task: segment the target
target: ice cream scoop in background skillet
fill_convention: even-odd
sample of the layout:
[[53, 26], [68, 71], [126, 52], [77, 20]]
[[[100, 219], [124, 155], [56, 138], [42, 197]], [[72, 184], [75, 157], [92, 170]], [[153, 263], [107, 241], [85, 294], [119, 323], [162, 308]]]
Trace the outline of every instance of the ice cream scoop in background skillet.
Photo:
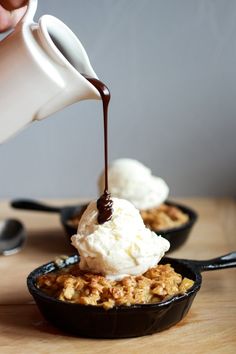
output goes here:
[[[167, 201], [170, 189], [168, 185], [164, 179], [153, 174], [151, 169], [139, 161], [131, 158], [119, 158], [110, 162], [108, 169], [109, 191], [113, 197], [129, 200], [140, 212], [144, 222], [150, 229], [158, 234], [163, 236], [171, 242], [171, 250], [177, 249], [185, 242], [193, 225], [196, 220], [196, 213], [189, 208]], [[99, 193], [102, 193], [105, 181], [105, 171], [103, 171], [98, 180], [98, 185]]]
[[[49, 296], [36, 287], [36, 282], [37, 278], [42, 275], [53, 271], [58, 270], [58, 265], [53, 262], [48, 263], [36, 269], [30, 273], [27, 279], [27, 283], [29, 291], [33, 297], [41, 313], [50, 323], [64, 331], [79, 336], [98, 338], [121, 338], [142, 336], [162, 331], [176, 324], [186, 316], [197, 293], [200, 289], [202, 281], [201, 272], [236, 267], [236, 252], [228, 254], [214, 259], [204, 261], [177, 259], [165, 257], [161, 260], [162, 264], [170, 263], [175, 270], [183, 276], [192, 279], [194, 283], [193, 287], [185, 294], [175, 296], [169, 300], [154, 304], [143, 304], [127, 306], [117, 306], [109, 310], [106, 310], [100, 307], [63, 302]], [[75, 255], [69, 257], [59, 264], [61, 268], [77, 263], [79, 260], [79, 255]]]
[[[55, 206], [51, 206], [47, 204], [37, 201], [25, 199], [20, 199], [11, 201], [11, 206], [17, 209], [35, 211], [55, 213], [60, 213], [60, 220], [68, 238], [68, 242], [70, 242], [70, 237], [77, 232], [77, 227], [72, 222], [73, 218], [83, 213], [87, 206], [87, 204], [74, 205], [62, 207]], [[170, 201], [164, 202], [168, 205], [177, 207], [183, 212], [188, 215], [189, 219], [186, 223], [180, 226], [174, 228], [163, 230], [153, 231], [167, 239], [171, 244], [169, 252], [173, 251], [179, 248], [186, 242], [195, 223], [198, 217], [196, 212], [192, 209], [184, 205]]]

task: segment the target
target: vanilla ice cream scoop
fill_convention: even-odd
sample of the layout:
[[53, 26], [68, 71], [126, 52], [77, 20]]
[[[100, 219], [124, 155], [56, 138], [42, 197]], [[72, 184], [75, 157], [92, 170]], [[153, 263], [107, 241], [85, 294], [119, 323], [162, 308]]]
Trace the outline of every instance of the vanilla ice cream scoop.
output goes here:
[[162, 237], [157, 235], [145, 226], [139, 212], [131, 203], [126, 200], [116, 198], [112, 198], [113, 204], [113, 212], [111, 220], [99, 225], [97, 219], [98, 213], [96, 201], [92, 201], [88, 206], [81, 218], [76, 235], [72, 236], [72, 245], [78, 250], [80, 257], [79, 269], [95, 273], [101, 273], [109, 279], [115, 280], [119, 280], [128, 275], [141, 275], [150, 268], [156, 266], [170, 246], [169, 242]]
[[[108, 170], [109, 188], [110, 194], [114, 197], [125, 199], [130, 201], [134, 206], [140, 210], [150, 209], [161, 205], [167, 198], [169, 193], [169, 189], [166, 183], [163, 179], [152, 175], [151, 170], [138, 161], [133, 159], [124, 158], [122, 159], [118, 159], [112, 162]], [[100, 192], [102, 192], [104, 188], [104, 172], [98, 181]]]

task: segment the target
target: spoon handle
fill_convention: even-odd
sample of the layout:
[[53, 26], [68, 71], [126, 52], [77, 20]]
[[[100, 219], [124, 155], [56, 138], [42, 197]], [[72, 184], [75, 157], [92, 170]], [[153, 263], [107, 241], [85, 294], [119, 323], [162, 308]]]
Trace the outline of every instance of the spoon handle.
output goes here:
[[188, 262], [196, 267], [197, 267], [200, 272], [221, 269], [236, 267], [236, 252], [234, 252], [227, 254], [213, 259], [207, 260], [190, 260], [186, 261]]
[[35, 211], [52, 212], [52, 213], [57, 212], [57, 213], [61, 212], [61, 207], [50, 206], [46, 204], [32, 200], [22, 199], [18, 199], [20, 200], [15, 200], [11, 201], [11, 207], [16, 208], [14, 209], [19, 209]]

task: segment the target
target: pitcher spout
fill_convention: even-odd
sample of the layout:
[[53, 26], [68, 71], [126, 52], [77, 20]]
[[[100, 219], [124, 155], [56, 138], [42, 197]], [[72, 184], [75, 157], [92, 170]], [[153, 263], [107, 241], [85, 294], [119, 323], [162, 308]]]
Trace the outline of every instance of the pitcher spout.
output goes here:
[[62, 22], [56, 18], [50, 15], [45, 15], [40, 18], [39, 22], [38, 35], [44, 49], [53, 61], [54, 68], [56, 66], [62, 80], [63, 84], [55, 95], [48, 100], [38, 111], [35, 116], [35, 119], [42, 119], [55, 112], [67, 106], [82, 100], [93, 99], [101, 99], [100, 93], [98, 91], [83, 75], [83, 74], [90, 77], [97, 78], [97, 76], [92, 67], [86, 52], [80, 41], [70, 29]]

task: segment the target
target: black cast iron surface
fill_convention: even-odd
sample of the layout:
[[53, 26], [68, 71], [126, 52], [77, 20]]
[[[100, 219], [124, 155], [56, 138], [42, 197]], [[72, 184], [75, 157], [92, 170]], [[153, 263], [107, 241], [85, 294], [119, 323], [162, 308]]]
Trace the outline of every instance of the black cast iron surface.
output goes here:
[[[201, 286], [202, 278], [200, 272], [203, 271], [227, 268], [236, 266], [236, 252], [212, 260], [204, 261], [181, 260], [166, 257], [162, 259], [162, 264], [169, 263], [173, 266], [175, 270], [183, 276], [194, 280], [194, 286], [185, 294], [176, 296], [166, 301], [155, 304], [146, 304], [115, 307], [109, 310], [94, 306], [88, 306], [64, 302], [53, 298], [44, 293], [36, 287], [35, 283], [38, 276], [59, 269], [53, 261], [36, 269], [28, 276], [27, 281], [28, 288], [31, 294], [34, 298], [42, 314], [50, 323], [66, 332], [79, 336], [98, 338], [120, 338], [141, 336], [161, 331], [166, 329], [178, 323], [188, 312], [195, 297]], [[68, 258], [63, 262], [62, 267], [78, 262], [79, 257], [76, 255]]]

